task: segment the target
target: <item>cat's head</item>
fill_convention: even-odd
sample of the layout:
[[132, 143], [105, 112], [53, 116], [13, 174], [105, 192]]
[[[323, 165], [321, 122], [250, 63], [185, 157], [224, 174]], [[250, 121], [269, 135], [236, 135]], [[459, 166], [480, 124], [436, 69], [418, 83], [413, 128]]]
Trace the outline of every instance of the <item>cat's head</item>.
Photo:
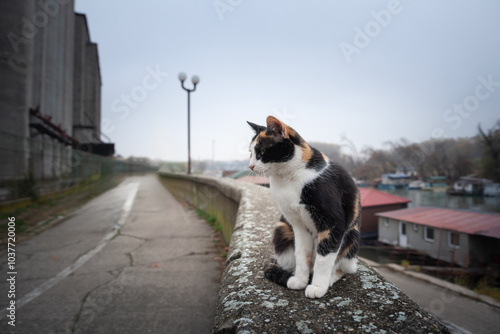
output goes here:
[[258, 125], [250, 122], [246, 122], [255, 130], [255, 135], [252, 139], [250, 146], [250, 157], [249, 168], [258, 174], [264, 174], [270, 176], [285, 171], [290, 164], [293, 164], [297, 154], [297, 148], [305, 147], [305, 143], [295, 130], [285, 124], [272, 116], [268, 116], [266, 122], [266, 126]]

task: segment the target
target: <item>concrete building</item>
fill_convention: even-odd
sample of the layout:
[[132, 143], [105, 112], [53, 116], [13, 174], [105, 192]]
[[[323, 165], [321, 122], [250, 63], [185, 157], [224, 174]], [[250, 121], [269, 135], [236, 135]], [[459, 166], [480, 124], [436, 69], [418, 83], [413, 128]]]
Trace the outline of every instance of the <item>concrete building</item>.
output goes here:
[[496, 214], [469, 212], [468, 211], [427, 207], [397, 210], [376, 214], [379, 218], [379, 241], [394, 246], [416, 250], [439, 260], [457, 264], [463, 267], [484, 266], [495, 264], [500, 264], [500, 215]]
[[25, 179], [30, 173], [38, 180], [60, 180], [63, 175], [71, 174], [83, 178], [97, 172], [96, 165], [83, 173], [76, 173], [75, 160], [82, 167], [81, 152], [90, 153], [100, 152], [111, 156], [114, 152], [114, 144], [104, 144], [101, 140], [100, 128], [101, 80], [97, 45], [91, 42], [85, 15], [74, 13], [74, 0], [0, 1], [0, 77], [0, 168], [0, 189], [3, 181]]
[[[75, 22], [74, 18], [73, 1], [67, 1], [62, 5], [55, 1], [36, 1], [34, 16], [25, 21], [28, 27], [30, 21], [35, 32], [34, 37], [30, 40], [34, 44], [33, 61], [31, 103], [24, 107], [24, 112], [29, 112], [29, 108], [38, 109], [41, 115], [50, 116], [50, 122], [65, 132], [68, 136], [72, 136], [72, 131], [73, 118], [71, 112], [73, 97], [73, 87], [74, 30]], [[59, 139], [60, 133], [51, 128], [41, 118], [31, 115], [29, 121], [30, 135], [29, 139], [30, 145], [29, 151], [30, 163], [29, 170], [36, 179], [50, 179], [60, 176], [71, 163], [71, 155], [67, 149], [65, 143]]]
[[33, 33], [24, 24], [23, 18], [34, 16], [35, 6], [34, 1], [0, 1], [0, 72], [2, 79], [0, 83], [0, 148], [2, 156], [0, 160], [1, 178], [6, 179], [16, 177], [28, 170], [28, 143], [25, 139], [29, 137], [29, 114], [26, 106], [31, 106], [32, 96], [33, 74], [33, 56], [34, 50]]
[[101, 81], [98, 52], [97, 44], [91, 42], [86, 16], [82, 14], [76, 14], [75, 21], [74, 70], [75, 68], [73, 83], [73, 137], [80, 142], [100, 142], [101, 98]]

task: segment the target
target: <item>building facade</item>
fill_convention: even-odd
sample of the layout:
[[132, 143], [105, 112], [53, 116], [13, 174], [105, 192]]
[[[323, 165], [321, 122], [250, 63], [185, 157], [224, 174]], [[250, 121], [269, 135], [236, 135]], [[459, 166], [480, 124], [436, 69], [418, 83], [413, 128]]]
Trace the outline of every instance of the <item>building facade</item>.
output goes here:
[[[91, 41], [85, 15], [74, 13], [74, 0], [0, 1], [0, 74], [2, 78], [0, 82], [0, 183], [25, 178], [29, 175], [39, 180], [59, 180], [65, 175], [77, 174], [75, 164], [82, 166], [82, 151], [90, 153], [102, 144], [100, 130], [101, 108], [101, 80], [97, 45]], [[96, 165], [77, 177], [87, 177], [99, 171]], [[115, 150], [113, 146], [106, 151], [111, 156]]]
[[407, 208], [408, 204], [412, 200], [398, 196], [390, 194], [371, 188], [359, 188], [362, 211], [361, 212], [362, 216], [361, 225], [361, 237], [365, 239], [377, 238], [379, 226], [378, 225], [378, 217], [375, 215], [378, 213], [400, 209]]
[[385, 212], [377, 214], [379, 227], [379, 241], [393, 246], [415, 250], [426, 254], [438, 260], [459, 265], [463, 267], [482, 266], [487, 266], [495, 263], [500, 265], [500, 214], [479, 213], [467, 211], [426, 207], [419, 208], [407, 209]]
[[101, 102], [101, 79], [97, 44], [90, 41], [90, 37], [88, 24], [85, 15], [81, 14], [76, 14], [75, 18], [74, 61], [75, 74], [73, 80], [73, 136], [77, 141], [87, 143], [100, 141]]

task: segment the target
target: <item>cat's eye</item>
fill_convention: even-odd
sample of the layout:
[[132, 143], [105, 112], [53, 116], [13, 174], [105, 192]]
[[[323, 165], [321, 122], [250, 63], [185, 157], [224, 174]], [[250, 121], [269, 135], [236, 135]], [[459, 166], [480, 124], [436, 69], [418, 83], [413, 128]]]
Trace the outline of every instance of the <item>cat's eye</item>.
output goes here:
[[264, 150], [261, 150], [260, 153], [260, 155], [263, 155], [264, 154]]

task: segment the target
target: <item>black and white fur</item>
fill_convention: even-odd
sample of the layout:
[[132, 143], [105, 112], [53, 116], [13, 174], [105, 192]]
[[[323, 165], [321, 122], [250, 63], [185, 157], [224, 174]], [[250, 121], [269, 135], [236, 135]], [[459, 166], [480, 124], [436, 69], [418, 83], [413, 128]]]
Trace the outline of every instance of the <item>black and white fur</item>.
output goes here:
[[265, 276], [277, 283], [292, 289], [305, 289], [306, 296], [310, 298], [319, 298], [325, 295], [328, 289], [345, 273], [354, 273], [357, 268], [356, 255], [359, 243], [360, 213], [359, 191], [347, 171], [310, 146], [290, 127], [269, 115], [266, 128], [249, 122], [256, 133], [250, 145], [251, 156], [249, 167], [257, 173], [269, 176], [271, 194], [276, 201], [283, 216], [275, 228], [273, 240], [276, 255], [276, 259], [265, 267]]

